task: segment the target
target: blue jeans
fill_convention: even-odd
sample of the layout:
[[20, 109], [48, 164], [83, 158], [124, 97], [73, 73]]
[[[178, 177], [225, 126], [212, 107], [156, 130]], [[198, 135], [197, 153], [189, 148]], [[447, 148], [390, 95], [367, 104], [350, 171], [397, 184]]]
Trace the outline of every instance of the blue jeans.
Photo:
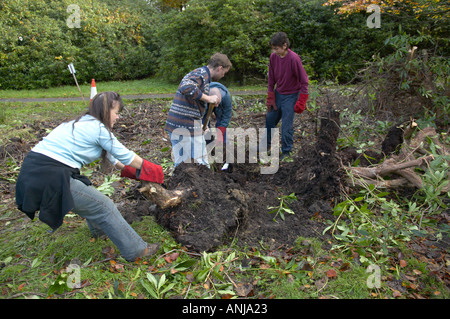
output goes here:
[[111, 241], [115, 244], [124, 258], [128, 261], [134, 261], [146, 248], [147, 244], [132, 228], [122, 216], [111, 199], [99, 191], [93, 186], [87, 186], [81, 181], [71, 178], [70, 181], [70, 189], [75, 205], [72, 211], [77, 214], [86, 219], [89, 228], [93, 236], [97, 237], [104, 234], [108, 236]]
[[168, 132], [172, 144], [174, 160], [174, 167], [178, 166], [181, 162], [190, 163], [192, 162], [200, 164], [205, 165], [209, 168], [208, 156], [206, 148], [206, 142], [204, 136], [202, 135], [191, 136], [187, 131], [179, 130], [177, 133], [175, 129], [173, 132]]
[[281, 149], [282, 153], [288, 153], [292, 151], [293, 143], [293, 121], [295, 113], [294, 112], [294, 107], [299, 97], [299, 93], [289, 94], [286, 95], [280, 94], [275, 90], [276, 102], [277, 110], [272, 109], [271, 111], [267, 112], [266, 118], [267, 140], [268, 149], [272, 138], [270, 129], [276, 127], [280, 120], [282, 121], [281, 132]]

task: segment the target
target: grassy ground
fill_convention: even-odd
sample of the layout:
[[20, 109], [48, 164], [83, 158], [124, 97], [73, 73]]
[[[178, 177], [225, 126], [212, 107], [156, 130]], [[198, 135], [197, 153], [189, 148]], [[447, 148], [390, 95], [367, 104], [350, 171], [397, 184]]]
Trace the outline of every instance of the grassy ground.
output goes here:
[[[170, 234], [156, 223], [151, 216], [131, 225], [147, 242], [162, 242], [162, 247], [156, 256], [133, 263], [127, 262], [119, 256], [108, 239], [93, 240], [84, 221], [76, 215], [68, 215], [62, 227], [54, 233], [49, 233], [49, 227], [37, 220], [31, 221], [15, 208], [12, 191], [20, 164], [6, 156], [0, 162], [0, 172], [2, 191], [0, 195], [0, 298], [50, 298], [55, 299], [118, 298], [122, 299], [157, 298], [238, 298], [347, 299], [427, 298], [447, 299], [450, 295], [447, 287], [437, 276], [427, 260], [416, 258], [405, 243], [400, 242], [382, 264], [380, 272], [372, 271], [355, 257], [360, 250], [368, 247], [353, 245], [341, 245], [340, 241], [320, 242], [313, 238], [299, 238], [294, 246], [286, 250], [268, 251], [263, 246], [243, 248], [231, 245], [210, 253], [198, 254], [192, 253], [174, 241]], [[82, 102], [58, 103], [3, 103], [0, 115], [0, 134], [2, 145], [12, 138], [33, 139], [29, 124], [36, 120], [44, 121], [48, 119], [55, 121], [73, 117], [85, 108]], [[129, 92], [134, 94], [145, 87], [144, 82], [130, 84]], [[42, 91], [40, 96], [59, 96], [64, 90], [56, 89], [51, 93]], [[126, 85], [111, 84], [110, 89], [121, 87]], [[69, 286], [74, 281], [80, 284], [79, 288]], [[134, 107], [134, 101], [128, 101], [129, 107]], [[125, 189], [130, 186], [125, 181]], [[329, 246], [336, 247], [330, 251]]]
[[[147, 78], [147, 79], [127, 81], [122, 82], [118, 81], [114, 81], [106, 82], [96, 81], [97, 92], [106, 91], [115, 91], [122, 95], [149, 94], [159, 94], [174, 93], [179, 85], [173, 84], [154, 78]], [[63, 86], [46, 89], [22, 90], [18, 91], [14, 90], [0, 90], [0, 98], [49, 98], [80, 97], [80, 94], [74, 81], [74, 84], [69, 86]], [[245, 91], [256, 90], [265, 90], [267, 85], [255, 85], [243, 86], [245, 87], [231, 85], [228, 89], [233, 90]], [[89, 98], [91, 90], [91, 83], [81, 84], [80, 88], [84, 98]]]

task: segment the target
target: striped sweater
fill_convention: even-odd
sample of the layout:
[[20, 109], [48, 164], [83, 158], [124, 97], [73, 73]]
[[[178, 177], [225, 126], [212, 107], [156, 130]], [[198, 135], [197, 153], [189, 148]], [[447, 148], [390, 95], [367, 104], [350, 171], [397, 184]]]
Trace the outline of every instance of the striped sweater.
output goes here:
[[188, 129], [192, 136], [202, 134], [202, 118], [205, 112], [206, 107], [206, 103], [200, 100], [203, 94], [209, 94], [211, 78], [210, 72], [206, 65], [192, 71], [185, 76], [180, 83], [169, 111], [165, 126], [166, 131], [171, 132], [178, 128]]

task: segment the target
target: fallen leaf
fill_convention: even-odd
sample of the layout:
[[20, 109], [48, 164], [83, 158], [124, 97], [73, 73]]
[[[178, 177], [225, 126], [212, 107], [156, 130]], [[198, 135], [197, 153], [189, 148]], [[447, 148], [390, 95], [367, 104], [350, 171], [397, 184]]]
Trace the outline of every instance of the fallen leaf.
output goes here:
[[350, 269], [350, 265], [349, 263], [345, 263], [339, 268], [339, 272], [340, 271], [342, 272]]
[[400, 297], [403, 295], [397, 290], [393, 290], [393, 297], [398, 298], [396, 297]]
[[335, 270], [333, 269], [331, 269], [327, 271], [326, 274], [328, 278], [333, 278], [337, 276], [337, 274]]
[[170, 259], [170, 256], [166, 256], [163, 258], [167, 261], [166, 262], [170, 263], [174, 262]]
[[400, 266], [403, 268], [407, 266], [407, 262], [404, 260], [400, 260]]
[[307, 271], [312, 271], [313, 269], [311, 265], [307, 262], [305, 262], [302, 268], [302, 270]]
[[417, 275], [421, 275], [422, 273], [420, 270], [416, 269], [414, 269], [413, 272]]
[[179, 253], [177, 252], [175, 252], [171, 254], [170, 257], [174, 262], [179, 256]]
[[164, 259], [167, 261], [165, 262], [171, 263], [176, 260], [179, 256], [179, 253], [175, 252], [176, 253], [173, 253], [169, 255], [164, 257]]
[[192, 273], [187, 273], [186, 276], [186, 280], [187, 278], [188, 282], [192, 283], [195, 279]]
[[164, 259], [166, 261], [170, 264], [174, 262], [176, 259], [177, 261], [178, 256], [180, 256], [180, 254], [178, 253], [172, 253], [172, 254], [165, 256]]
[[118, 272], [123, 272], [124, 270], [124, 265], [122, 264], [117, 264], [116, 263], [115, 268]]
[[113, 258], [114, 256], [115, 251], [113, 247], [109, 246], [111, 247], [107, 247], [103, 248], [102, 252], [105, 256], [107, 258]]
[[247, 284], [239, 283], [235, 286], [237, 295], [241, 297], [246, 297], [253, 293], [253, 285], [251, 284]]
[[124, 265], [122, 264], [117, 263], [115, 260], [110, 260], [111, 268], [110, 266], [110, 271], [113, 272], [119, 272], [119, 273], [124, 271]]
[[79, 288], [83, 288], [91, 285], [90, 281], [87, 279], [83, 281], [82, 282]]

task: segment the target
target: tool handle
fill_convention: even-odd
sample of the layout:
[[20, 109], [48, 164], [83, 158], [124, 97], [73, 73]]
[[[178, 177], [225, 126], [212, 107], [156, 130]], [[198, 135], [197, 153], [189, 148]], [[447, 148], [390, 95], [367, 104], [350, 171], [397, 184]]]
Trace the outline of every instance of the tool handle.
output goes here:
[[208, 109], [203, 126], [203, 131], [205, 131], [207, 129], [211, 115], [215, 106], [215, 104], [213, 103], [208, 103]]

